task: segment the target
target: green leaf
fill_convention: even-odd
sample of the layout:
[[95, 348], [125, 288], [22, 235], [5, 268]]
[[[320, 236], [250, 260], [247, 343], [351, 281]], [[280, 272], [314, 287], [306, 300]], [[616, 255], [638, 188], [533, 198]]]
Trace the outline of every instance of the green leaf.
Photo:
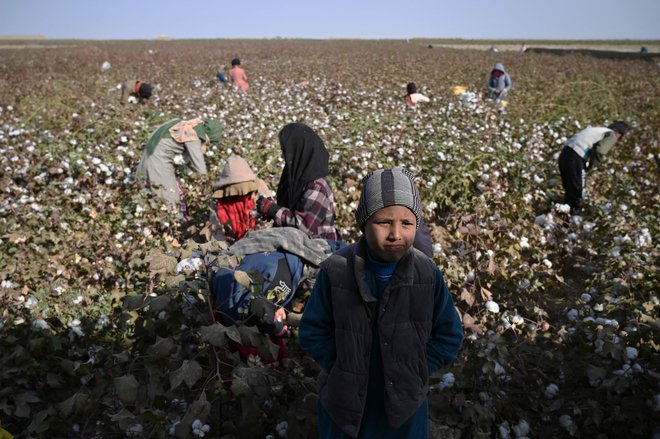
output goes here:
[[176, 389], [184, 381], [189, 388], [192, 388], [195, 383], [202, 377], [202, 367], [195, 360], [185, 360], [179, 369], [176, 370], [170, 374], [170, 384], [172, 389]]
[[119, 412], [110, 416], [110, 420], [117, 423], [118, 426], [123, 430], [125, 430], [137, 423], [138, 418], [125, 408], [122, 408]]
[[87, 405], [90, 396], [84, 393], [77, 392], [69, 398], [61, 403], [57, 404], [57, 408], [60, 413], [64, 418], [68, 418], [73, 414], [77, 414], [81, 412]]
[[234, 277], [239, 284], [246, 288], [250, 288], [251, 282], [251, 280], [247, 272], [238, 270], [237, 269], [234, 273]]
[[152, 297], [148, 298], [145, 304], [149, 306], [149, 308], [152, 312], [157, 313], [165, 309], [169, 304], [171, 300], [169, 295], [165, 294], [160, 296]]
[[176, 269], [177, 262], [177, 258], [159, 253], [155, 252], [150, 254], [145, 258], [144, 262], [149, 264], [149, 270], [152, 275], [158, 273], [175, 273]]
[[36, 403], [42, 400], [37, 396], [36, 392], [31, 391], [23, 392], [15, 396], [14, 400], [15, 404], [14, 416], [26, 418], [30, 416], [31, 412], [30, 408], [28, 404], [31, 403]]
[[200, 328], [200, 332], [201, 340], [210, 344], [214, 346], [221, 347], [226, 346], [227, 342], [227, 336], [228, 328], [223, 325], [219, 323], [215, 323], [209, 326], [204, 326]]
[[114, 385], [115, 391], [119, 399], [125, 404], [129, 405], [133, 405], [137, 398], [139, 384], [136, 378], [132, 375], [123, 375], [125, 376], [114, 378]]
[[157, 341], [154, 345], [150, 346], [147, 352], [150, 356], [157, 358], [162, 358], [166, 357], [172, 353], [176, 348], [175, 342], [170, 338], [165, 338], [157, 337]]

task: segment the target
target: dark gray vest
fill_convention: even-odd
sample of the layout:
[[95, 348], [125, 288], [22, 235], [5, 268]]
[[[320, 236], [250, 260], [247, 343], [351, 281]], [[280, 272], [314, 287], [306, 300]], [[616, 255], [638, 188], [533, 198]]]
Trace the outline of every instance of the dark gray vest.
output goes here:
[[426, 349], [432, 326], [436, 274], [434, 262], [413, 247], [404, 255], [384, 292], [380, 302], [370, 293], [365, 274], [365, 242], [363, 237], [358, 243], [342, 250], [329, 258], [320, 266], [327, 272], [331, 287], [337, 357], [335, 364], [329, 374], [322, 373], [319, 379], [319, 393], [322, 405], [333, 420], [343, 431], [351, 436], [358, 436], [366, 398], [370, 356], [372, 340], [372, 320], [378, 312], [378, 327], [384, 371], [385, 388], [383, 395], [385, 411], [390, 425], [395, 428], [399, 427], [419, 408], [428, 391], [428, 371]]

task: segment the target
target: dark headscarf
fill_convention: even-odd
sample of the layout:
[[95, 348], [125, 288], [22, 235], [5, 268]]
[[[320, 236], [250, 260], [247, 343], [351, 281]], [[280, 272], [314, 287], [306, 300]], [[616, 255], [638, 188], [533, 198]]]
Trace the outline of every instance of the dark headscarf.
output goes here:
[[285, 164], [277, 189], [277, 202], [280, 206], [295, 210], [300, 201], [306, 185], [318, 178], [327, 176], [329, 156], [328, 152], [323, 142], [315, 132], [308, 126], [298, 123], [292, 123], [285, 126], [279, 133], [279, 139]]
[[144, 99], [148, 99], [151, 97], [152, 93], [152, 88], [150, 84], [144, 83], [140, 83], [139, 87], [138, 88], [137, 93], [140, 97]]
[[616, 121], [614, 122], [608, 126], [608, 128], [619, 133], [623, 136], [625, 135], [628, 129], [628, 125], [625, 122], [621, 121]]

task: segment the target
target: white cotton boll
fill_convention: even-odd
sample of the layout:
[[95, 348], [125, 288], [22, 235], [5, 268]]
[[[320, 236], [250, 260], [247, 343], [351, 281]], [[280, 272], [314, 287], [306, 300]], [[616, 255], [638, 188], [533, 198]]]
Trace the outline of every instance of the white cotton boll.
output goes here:
[[578, 317], [578, 311], [575, 309], [571, 309], [566, 312], [566, 317], [567, 317], [569, 321], [576, 321]]
[[559, 417], [559, 422], [560, 426], [566, 429], [568, 429], [572, 426], [573, 422], [571, 417], [568, 415], [563, 415]]
[[552, 268], [553, 264], [546, 258], [545, 257], [542, 261], [543, 265], [544, 265], [548, 268]]
[[613, 371], [614, 376], [619, 376], [623, 377], [624, 376], [628, 376], [632, 374], [632, 367], [628, 364], [624, 364], [621, 369], [620, 369]]
[[443, 374], [441, 382], [443, 386], [443, 388], [452, 388], [455, 383], [455, 377], [453, 373], [449, 372], [444, 374]]
[[97, 328], [99, 329], [103, 329], [108, 326], [110, 325], [110, 320], [108, 316], [104, 314], [97, 319]]
[[192, 428], [194, 429], [198, 429], [202, 427], [203, 424], [201, 420], [199, 419], [195, 419], [192, 424]]
[[632, 347], [626, 347], [626, 357], [630, 360], [636, 359], [638, 356], [638, 351], [636, 348]]
[[521, 420], [520, 422], [512, 427], [513, 432], [515, 437], [518, 438], [522, 438], [527, 437], [527, 436], [531, 431], [530, 427], [527, 421], [525, 420]]
[[436, 255], [440, 254], [442, 251], [442, 246], [440, 243], [437, 243], [433, 244], [433, 254]]
[[588, 293], [583, 293], [581, 296], [581, 300], [586, 303], [590, 302], [592, 300], [592, 296]]
[[[613, 319], [608, 319], [600, 317], [595, 320], [597, 324], [606, 326], [610, 326], [615, 328], [619, 328], [619, 324], [617, 320]], [[615, 343], [614, 339], [612, 343]]]
[[506, 371], [502, 365], [498, 362], [495, 362], [494, 373], [499, 376], [499, 375], [503, 375], [507, 372]]
[[175, 165], [181, 165], [185, 164], [185, 160], [183, 156], [184, 155], [178, 154], [176, 156], [175, 154], [173, 161]]
[[42, 319], [38, 319], [34, 321], [33, 320], [32, 327], [34, 330], [45, 330], [49, 329], [49, 326], [47, 322]]
[[544, 392], [545, 396], [549, 399], [553, 398], [558, 394], [559, 390], [558, 386], [555, 384], [549, 384], [546, 388]]
[[520, 238], [519, 245], [522, 248], [529, 248], [530, 246], [528, 240], [528, 238], [523, 236], [523, 237]]
[[524, 321], [523, 317], [518, 314], [514, 314], [510, 319], [510, 322], [515, 325], [521, 325], [525, 322]]
[[584, 231], [589, 232], [590, 232], [594, 229], [595, 225], [595, 223], [589, 222], [584, 222], [582, 228], [583, 226]]
[[499, 425], [498, 430], [501, 439], [510, 439], [510, 429], [509, 425], [507, 421], [505, 421]]
[[660, 411], [660, 393], [655, 395], [654, 396], [652, 402], [652, 409], [655, 413], [656, 412]]
[[279, 436], [283, 438], [286, 438], [287, 436], [288, 422], [286, 421], [282, 421], [276, 425], [275, 429]]
[[466, 282], [473, 282], [475, 278], [475, 275], [473, 271], [471, 271], [467, 274], [466, 278]]
[[571, 218], [570, 222], [571, 224], [579, 227], [583, 220], [583, 217], [579, 215], [573, 215]]
[[570, 213], [570, 206], [567, 204], [561, 204], [557, 203], [554, 207], [555, 210], [561, 213]]
[[488, 311], [496, 314], [500, 312], [500, 310], [499, 306], [496, 302], [492, 301], [487, 301], [485, 305]]
[[635, 245], [638, 247], [648, 247], [652, 246], [652, 238], [651, 236], [648, 228], [643, 228], [636, 237], [634, 241]]
[[522, 197], [523, 201], [527, 203], [531, 202], [532, 198], [533, 198], [531, 194], [527, 194]]
[[104, 71], [106, 71], [110, 69], [111, 67], [111, 63], [107, 61], [104, 61], [101, 66], [101, 70]]

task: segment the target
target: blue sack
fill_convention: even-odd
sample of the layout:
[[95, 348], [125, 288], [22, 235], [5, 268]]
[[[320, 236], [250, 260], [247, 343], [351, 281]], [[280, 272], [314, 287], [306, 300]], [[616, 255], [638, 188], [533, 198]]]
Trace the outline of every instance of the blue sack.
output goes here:
[[[249, 308], [249, 301], [254, 295], [253, 289], [262, 293], [266, 297], [274, 295], [272, 302], [280, 306], [284, 306], [290, 302], [300, 282], [303, 268], [303, 262], [301, 258], [290, 253], [277, 251], [252, 254], [245, 256], [241, 264], [233, 269], [222, 268], [214, 273], [211, 279], [211, 290], [215, 304], [215, 310], [220, 314], [222, 323], [229, 325], [245, 318]], [[249, 274], [253, 283], [252, 288], [247, 288], [237, 282], [234, 276], [234, 271], [243, 271]], [[255, 275], [257, 272], [260, 276]]]

